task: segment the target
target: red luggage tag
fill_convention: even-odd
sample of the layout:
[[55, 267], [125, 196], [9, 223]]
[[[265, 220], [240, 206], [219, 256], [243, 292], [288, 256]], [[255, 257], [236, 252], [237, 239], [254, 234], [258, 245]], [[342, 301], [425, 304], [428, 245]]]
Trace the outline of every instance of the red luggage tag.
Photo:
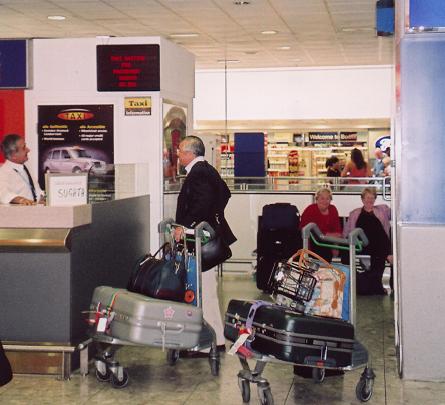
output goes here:
[[115, 316], [115, 312], [113, 311], [112, 310], [116, 300], [117, 296], [119, 295], [117, 291], [112, 295], [110, 304], [107, 306], [106, 310], [99, 312], [98, 310], [99, 317], [96, 330], [100, 333], [105, 333], [106, 331], [109, 327]]
[[[251, 358], [252, 354], [249, 349], [247, 349], [244, 345], [248, 338], [251, 337], [251, 331], [248, 329], [244, 327], [240, 327], [239, 332], [239, 337], [234, 343], [231, 348], [228, 352], [228, 354], [233, 355], [237, 353], [237, 352], [242, 354], [246, 356]], [[249, 352], [250, 356], [246, 355], [245, 351]]]

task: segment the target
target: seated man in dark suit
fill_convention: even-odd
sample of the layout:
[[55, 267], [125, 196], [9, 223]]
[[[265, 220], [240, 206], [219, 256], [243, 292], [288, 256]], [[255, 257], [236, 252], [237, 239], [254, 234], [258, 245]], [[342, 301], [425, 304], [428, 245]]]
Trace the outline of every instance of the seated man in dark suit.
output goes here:
[[[180, 164], [185, 168], [187, 175], [178, 197], [176, 216], [176, 222], [188, 228], [193, 228], [201, 222], [205, 221], [218, 231], [228, 245], [237, 241], [224, 217], [224, 210], [231, 196], [229, 189], [216, 170], [204, 158], [205, 148], [201, 139], [194, 136], [188, 136], [180, 143], [178, 152]], [[202, 273], [202, 298], [204, 319], [212, 326], [216, 333], [219, 349], [225, 349], [225, 341], [222, 322], [217, 293], [216, 273], [214, 268]], [[175, 233], [176, 240], [180, 240], [182, 233], [182, 228], [176, 228]]]

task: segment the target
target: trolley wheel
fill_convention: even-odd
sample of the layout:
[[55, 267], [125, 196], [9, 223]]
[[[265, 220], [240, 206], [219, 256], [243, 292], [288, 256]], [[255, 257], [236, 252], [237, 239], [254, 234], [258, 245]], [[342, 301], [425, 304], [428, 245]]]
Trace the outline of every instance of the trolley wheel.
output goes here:
[[168, 348], [166, 357], [168, 365], [173, 366], [174, 366], [179, 358], [179, 350], [169, 349]]
[[324, 381], [326, 373], [326, 370], [323, 368], [318, 368], [314, 367], [313, 369], [312, 367], [312, 378], [315, 383], [321, 383]]
[[220, 364], [220, 360], [218, 359], [213, 359], [209, 358], [209, 360], [211, 371], [212, 376], [218, 376], [219, 374]]
[[110, 370], [107, 367], [104, 375], [102, 372], [97, 369], [96, 370], [95, 372], [96, 378], [99, 382], [106, 382], [110, 381], [111, 375], [112, 374]]
[[243, 402], [248, 403], [250, 400], [250, 396], [251, 394], [250, 389], [250, 385], [249, 381], [243, 378], [238, 378], [238, 384], [241, 391], [242, 398]]
[[368, 379], [363, 377], [362, 376], [356, 386], [356, 398], [362, 402], [366, 402], [369, 401], [372, 395], [373, 391], [373, 379]]
[[258, 386], [258, 396], [260, 400], [260, 404], [263, 405], [274, 405], [274, 402], [271, 390], [269, 386], [265, 387]]
[[124, 368], [123, 371], [122, 380], [119, 380], [117, 376], [115, 374], [111, 374], [111, 383], [112, 387], [118, 389], [123, 388], [127, 386], [129, 381], [129, 377], [128, 373]]

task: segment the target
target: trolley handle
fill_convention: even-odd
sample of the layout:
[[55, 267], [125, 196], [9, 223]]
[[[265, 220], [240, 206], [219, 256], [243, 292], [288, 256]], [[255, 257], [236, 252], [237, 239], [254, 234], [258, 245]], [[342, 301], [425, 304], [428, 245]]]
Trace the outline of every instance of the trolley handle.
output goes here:
[[214, 239], [215, 235], [216, 237], [216, 233], [215, 230], [206, 222], [204, 221], [200, 223], [194, 228], [195, 232], [195, 238], [199, 238], [203, 239], [205, 235], [204, 230], [208, 232], [210, 236], [210, 239]]
[[369, 241], [364, 231], [360, 228], [355, 228], [350, 232], [348, 236], [349, 244], [355, 245], [359, 243], [364, 247], [368, 245]]
[[[364, 232], [361, 228], [356, 228], [349, 233], [348, 238], [342, 238], [324, 235], [320, 230], [318, 226], [314, 223], [308, 223], [302, 230], [302, 234], [303, 240], [307, 240], [311, 238], [315, 244], [335, 249], [349, 250], [349, 246], [356, 246], [360, 251], [362, 247], [367, 246], [369, 242]], [[313, 236], [314, 234], [317, 239], [316, 241]]]
[[158, 232], [161, 234], [163, 234], [166, 230], [174, 224], [174, 220], [172, 218], [168, 218], [163, 220], [158, 224]]

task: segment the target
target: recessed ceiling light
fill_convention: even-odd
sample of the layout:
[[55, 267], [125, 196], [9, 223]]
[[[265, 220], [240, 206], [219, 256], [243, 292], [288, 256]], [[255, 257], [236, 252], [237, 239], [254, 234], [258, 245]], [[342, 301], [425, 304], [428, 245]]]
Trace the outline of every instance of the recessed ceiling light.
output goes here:
[[218, 61], [217, 59], [217, 62], [222, 64], [227, 63], [240, 63], [240, 60], [234, 59], [226, 59], [228, 60], [223, 59], [219, 59]]
[[59, 15], [51, 15], [47, 17], [50, 20], [59, 20], [57, 21], [65, 20], [66, 18], [65, 16]]
[[55, 20], [59, 21], [67, 19], [65, 18], [67, 17], [60, 15], [51, 15], [47, 17], [50, 20]]
[[266, 31], [261, 31], [261, 34], [266, 35], [272, 35], [277, 34], [277, 31], [273, 30], [264, 30]]
[[197, 33], [173, 33], [175, 34], [170, 34], [169, 37], [174, 38], [181, 38], [192, 37], [196, 37], [200, 35]]
[[289, 46], [281, 46], [276, 48], [279, 50], [289, 50], [292, 48]]

